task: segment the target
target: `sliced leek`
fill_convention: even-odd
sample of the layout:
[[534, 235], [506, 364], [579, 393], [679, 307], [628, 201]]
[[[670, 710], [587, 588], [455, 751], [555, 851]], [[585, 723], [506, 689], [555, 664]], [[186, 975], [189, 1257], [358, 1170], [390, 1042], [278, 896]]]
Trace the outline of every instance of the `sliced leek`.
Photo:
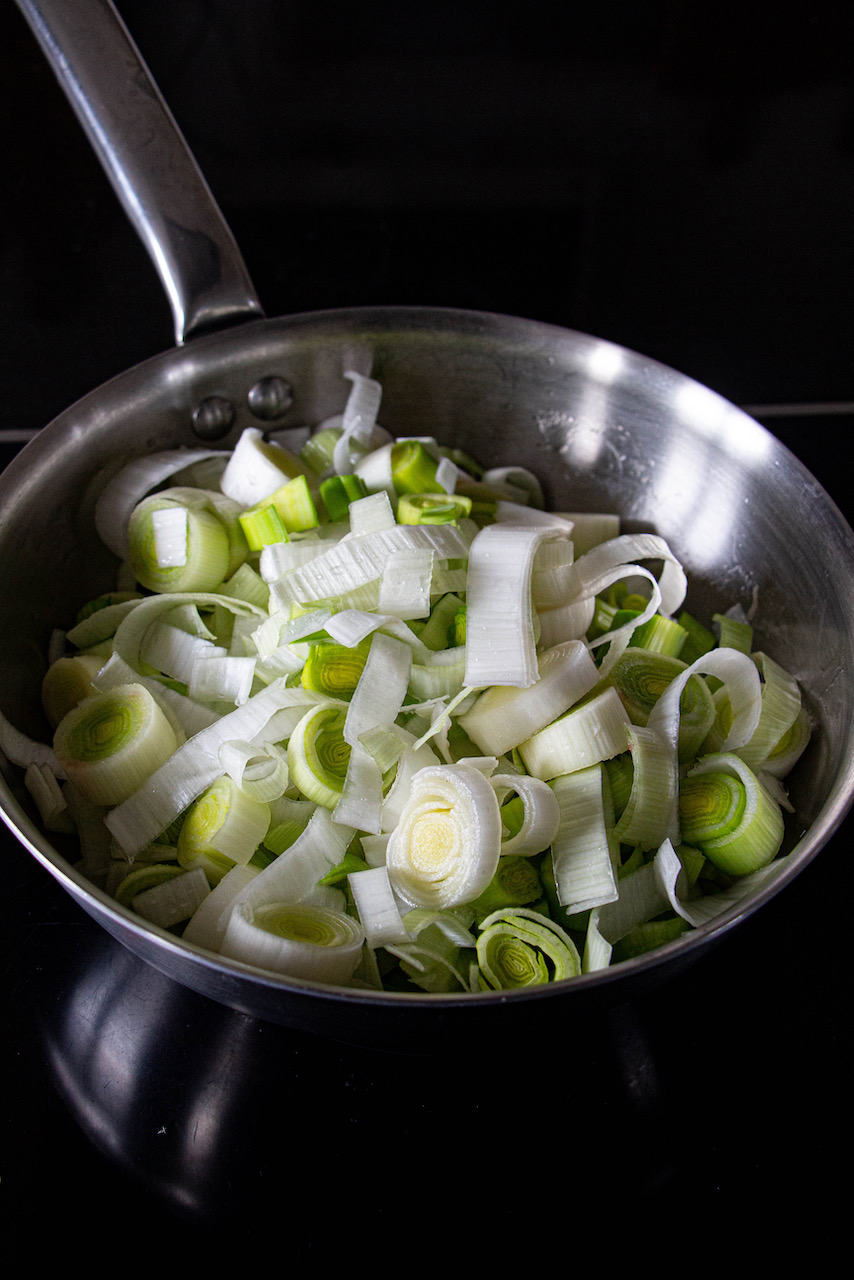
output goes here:
[[142, 684], [132, 683], [104, 692], [90, 695], [64, 717], [54, 734], [54, 752], [65, 774], [92, 803], [108, 806], [117, 805], [129, 797], [161, 766], [173, 755], [179, 744], [174, 728], [149, 691]]

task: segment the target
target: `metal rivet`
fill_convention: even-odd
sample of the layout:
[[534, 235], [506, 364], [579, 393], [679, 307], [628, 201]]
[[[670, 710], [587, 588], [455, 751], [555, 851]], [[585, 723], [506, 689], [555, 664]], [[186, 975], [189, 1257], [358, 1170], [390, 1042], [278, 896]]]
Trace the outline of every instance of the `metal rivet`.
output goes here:
[[226, 435], [234, 422], [235, 412], [233, 404], [226, 398], [219, 396], [210, 396], [199, 403], [192, 415], [193, 430], [200, 439], [212, 441], [219, 439]]
[[271, 421], [281, 417], [292, 404], [293, 398], [290, 386], [285, 380], [274, 375], [261, 378], [248, 392], [248, 403], [250, 410], [255, 417], [267, 421]]

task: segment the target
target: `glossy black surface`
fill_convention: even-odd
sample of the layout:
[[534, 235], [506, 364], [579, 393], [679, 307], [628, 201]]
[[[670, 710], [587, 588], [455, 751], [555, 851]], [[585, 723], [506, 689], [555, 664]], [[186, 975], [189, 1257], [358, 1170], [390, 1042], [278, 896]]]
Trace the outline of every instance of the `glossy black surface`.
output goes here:
[[[332, 4], [128, 0], [120, 5], [231, 223], [269, 315], [347, 304], [418, 303], [471, 307], [549, 320], [615, 340], [687, 372], [743, 406], [795, 406], [762, 418], [809, 467], [850, 517], [850, 415], [854, 305], [854, 83], [847, 7], [651, 4], [553, 5], [374, 5], [365, 12]], [[651, 1213], [642, 1251], [679, 1266], [702, 1255], [747, 1215], [826, 1242], [835, 1235], [849, 1112], [847, 939], [850, 820], [797, 882], [684, 974], [624, 1005], [555, 1030], [553, 1041], [449, 1058], [376, 1053], [292, 1033], [227, 1011], [178, 987], [134, 959], [87, 919], [11, 837], [0, 831], [4, 874], [1, 1209], [5, 1231], [39, 1229], [47, 1205], [62, 1206], [83, 1230], [114, 1227], [125, 1239], [202, 1244], [232, 1235], [241, 1246], [275, 1235], [281, 1261], [358, 1257], [400, 1271], [421, 1251], [439, 1258], [444, 1229], [459, 1221], [473, 1242], [461, 1265], [488, 1265], [533, 1240], [543, 1259], [576, 1261], [572, 1246], [598, 1205], [615, 1227], [636, 1208]], [[171, 342], [170, 315], [152, 272], [15, 8], [0, 12], [0, 306], [1, 432], [32, 432], [84, 391]], [[693, 1235], [694, 1253], [674, 1250], [673, 1219]], [[599, 1244], [602, 1263], [620, 1247], [608, 1234]]]

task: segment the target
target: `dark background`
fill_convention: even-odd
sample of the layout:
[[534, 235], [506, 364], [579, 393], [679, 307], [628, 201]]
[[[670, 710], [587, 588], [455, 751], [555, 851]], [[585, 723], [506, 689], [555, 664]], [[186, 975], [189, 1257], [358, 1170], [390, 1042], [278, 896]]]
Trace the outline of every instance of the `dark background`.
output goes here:
[[[234, 231], [268, 315], [367, 303], [441, 304], [534, 317], [609, 338], [684, 371], [755, 413], [803, 459], [847, 513], [850, 508], [854, 309], [854, 18], [845, 3], [446, 3], [342, 5], [325, 0], [124, 0], [119, 4]], [[849, 995], [845, 896], [850, 822], [793, 885], [682, 977], [599, 1016], [568, 1023], [553, 1052], [520, 1044], [447, 1062], [334, 1045], [246, 1019], [172, 986], [109, 942], [8, 836], [1, 841], [6, 889], [0, 1214], [24, 1231], [42, 1221], [46, 1203], [134, 1238], [253, 1241], [277, 1234], [280, 1261], [356, 1256], [404, 1267], [461, 1224], [470, 1243], [459, 1257], [452, 1231], [443, 1265], [483, 1266], [520, 1246], [569, 1262], [590, 1206], [603, 1208], [613, 1225], [638, 1208], [651, 1215], [641, 1254], [683, 1265], [752, 1214], [825, 1242], [838, 1230], [839, 1160], [847, 1160]], [[172, 342], [171, 318], [157, 279], [12, 0], [0, 1], [0, 430], [3, 457], [80, 394]], [[693, 1255], [673, 1249], [674, 1220], [695, 1235]], [[611, 1235], [599, 1238], [600, 1262], [614, 1255]]]

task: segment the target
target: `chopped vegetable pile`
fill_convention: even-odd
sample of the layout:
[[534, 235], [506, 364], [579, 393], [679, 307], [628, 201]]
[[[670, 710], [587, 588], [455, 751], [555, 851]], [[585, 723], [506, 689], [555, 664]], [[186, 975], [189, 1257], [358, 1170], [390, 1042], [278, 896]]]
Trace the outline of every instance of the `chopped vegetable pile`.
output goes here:
[[200, 947], [261, 970], [362, 989], [436, 993], [505, 990], [577, 977], [662, 946], [729, 908], [774, 869], [790, 804], [782, 782], [809, 740], [810, 724], [797, 682], [770, 655], [754, 651], [752, 622], [740, 606], [702, 621], [685, 612], [686, 575], [665, 540], [653, 534], [624, 535], [615, 514], [548, 513], [538, 480], [523, 467], [491, 469], [431, 438], [395, 438], [377, 422], [382, 387], [369, 377], [351, 372], [343, 413], [316, 426], [297, 453], [248, 427], [231, 453], [178, 449], [130, 462], [109, 482], [98, 503], [95, 524], [122, 564], [115, 590], [85, 606], [70, 629], [57, 633], [41, 694], [54, 742], [32, 743], [6, 725], [4, 748], [18, 760], [45, 827], [79, 839], [81, 872], [132, 912]]

